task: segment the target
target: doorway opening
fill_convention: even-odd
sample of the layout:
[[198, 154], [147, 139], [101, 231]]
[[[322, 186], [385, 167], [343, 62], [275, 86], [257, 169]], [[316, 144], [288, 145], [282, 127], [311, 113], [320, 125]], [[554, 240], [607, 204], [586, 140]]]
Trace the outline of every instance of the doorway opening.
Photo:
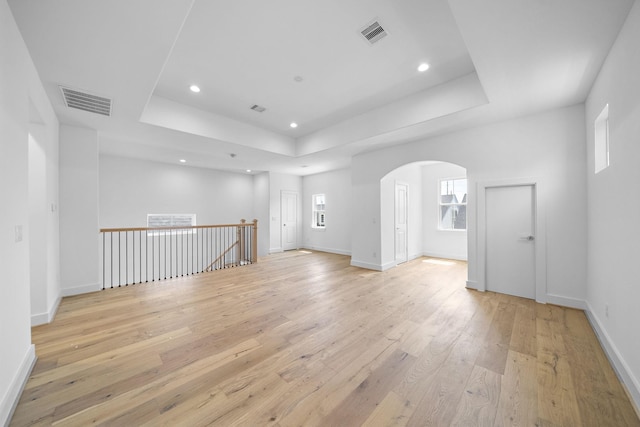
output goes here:
[[465, 168], [455, 164], [437, 161], [423, 161], [405, 165], [390, 172], [381, 179], [380, 185], [381, 211], [380, 216], [381, 238], [381, 266], [383, 270], [393, 267], [420, 257], [428, 257], [436, 259], [467, 261], [467, 174]]

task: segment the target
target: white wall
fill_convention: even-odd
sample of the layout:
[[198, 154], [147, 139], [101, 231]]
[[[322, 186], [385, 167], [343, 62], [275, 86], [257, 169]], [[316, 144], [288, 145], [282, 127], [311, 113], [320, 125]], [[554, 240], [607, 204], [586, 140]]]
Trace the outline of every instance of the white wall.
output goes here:
[[540, 213], [546, 220], [547, 237], [547, 301], [570, 306], [583, 306], [585, 297], [586, 267], [586, 186], [584, 182], [586, 158], [584, 143], [584, 105], [571, 107], [466, 130], [355, 156], [352, 163], [353, 196], [352, 233], [352, 264], [381, 269], [383, 265], [381, 258], [372, 256], [372, 252], [380, 253], [382, 242], [378, 215], [381, 207], [380, 179], [394, 168], [417, 161], [438, 160], [457, 164], [466, 168], [469, 185], [468, 215], [468, 240], [469, 286], [473, 287], [477, 280], [475, 202], [475, 187], [477, 182], [536, 177], [542, 181], [540, 195], [549, 211]]
[[62, 289], [60, 267], [59, 190], [59, 129], [58, 122], [52, 109], [50, 121], [54, 125], [47, 126], [44, 132], [46, 144], [46, 186], [47, 198], [45, 207], [47, 220], [46, 232], [47, 236], [47, 282], [47, 305], [46, 318], [34, 318], [38, 314], [32, 311], [32, 324], [38, 324], [42, 321], [51, 322], [54, 317], [62, 296]]
[[[58, 123], [6, 1], [0, 1], [0, 62], [1, 66], [0, 81], [0, 194], [4, 202], [0, 211], [0, 268], [3, 273], [0, 282], [0, 383], [0, 426], [7, 422], [35, 360], [35, 351], [31, 343], [30, 326], [31, 321], [29, 267], [30, 241], [29, 180], [29, 127], [33, 117], [38, 116], [43, 126], [44, 144], [53, 148], [57, 142], [56, 136]], [[17, 239], [15, 227], [21, 227], [21, 239]], [[55, 193], [44, 196], [55, 201]], [[39, 217], [38, 226], [44, 220]], [[55, 176], [55, 169], [50, 173]]]
[[270, 241], [270, 218], [269, 205], [270, 201], [269, 184], [269, 172], [265, 172], [254, 175], [253, 179], [253, 208], [254, 218], [258, 220], [258, 257], [269, 255]]
[[282, 252], [281, 233], [281, 195], [282, 191], [289, 191], [297, 193], [297, 213], [298, 219], [297, 232], [298, 246], [302, 246], [302, 237], [303, 239], [302, 228], [303, 221], [302, 214], [302, 178], [299, 176], [270, 172], [269, 175], [269, 201], [270, 223], [269, 227], [270, 231], [270, 242], [269, 253]]
[[439, 207], [438, 203], [439, 193], [439, 179], [466, 177], [466, 172], [465, 168], [449, 163], [437, 163], [422, 166], [423, 188], [423, 255], [451, 259], [467, 260], [467, 230], [442, 230], [438, 228], [439, 220]]
[[32, 326], [51, 322], [61, 299], [59, 260], [58, 180], [58, 127], [55, 117], [48, 117], [48, 121], [55, 125], [46, 126], [35, 106], [31, 104], [29, 131], [29, 195], [30, 263], [31, 317]]
[[[462, 176], [466, 176], [466, 169], [449, 163], [440, 163], [428, 165], [421, 163], [411, 163], [391, 172], [382, 179], [380, 188], [381, 194], [380, 220], [382, 224], [381, 231], [381, 240], [388, 243], [380, 245], [385, 249], [382, 254], [383, 268], [388, 268], [395, 265], [394, 254], [394, 211], [395, 181], [409, 183], [409, 229], [408, 233], [409, 259], [424, 255], [467, 260], [467, 244], [466, 231], [447, 231], [437, 230], [438, 217], [437, 194], [438, 179]], [[344, 169], [303, 177], [303, 219], [304, 247], [334, 253], [351, 254], [351, 214], [352, 208], [351, 169]], [[327, 218], [328, 224], [326, 229], [312, 229], [311, 224], [312, 207], [311, 202], [312, 194], [324, 193], [327, 198]]]
[[104, 155], [99, 156], [99, 218], [100, 228], [138, 227], [146, 227], [147, 214], [184, 213], [195, 213], [198, 225], [225, 224], [238, 224], [242, 218], [248, 221], [254, 220], [254, 192], [252, 175], [192, 167], [185, 165], [175, 165]]
[[[32, 324], [35, 324], [33, 315], [47, 313], [47, 272], [48, 264], [46, 256], [47, 246], [46, 218], [47, 214], [46, 173], [46, 148], [39, 131], [38, 126], [30, 125], [28, 138], [29, 142], [28, 165], [29, 174], [28, 181], [29, 205], [29, 234], [30, 280]], [[46, 320], [38, 322], [45, 324]]]
[[[640, 256], [640, 142], [640, 51], [637, 44], [640, 39], [640, 3], [636, 1], [619, 36], [599, 74], [586, 103], [586, 131], [588, 207], [588, 238], [587, 257], [588, 272], [587, 291], [588, 313], [617, 369], [630, 391], [638, 407], [640, 407], [640, 340], [638, 340], [637, 327], [640, 323], [640, 288], [637, 267]], [[609, 106], [610, 152], [610, 167], [598, 173], [594, 174], [594, 121], [607, 102]]]
[[[309, 249], [341, 254], [351, 255], [351, 169], [341, 169], [329, 172], [302, 177], [302, 214], [301, 218], [303, 234], [302, 246]], [[312, 198], [313, 194], [325, 194], [326, 202], [326, 227], [322, 229], [312, 228]]]
[[60, 204], [59, 208], [60, 226], [60, 271], [63, 296], [100, 290], [98, 203], [98, 139], [97, 132], [93, 130], [61, 125], [59, 146], [60, 166]]
[[422, 210], [423, 199], [422, 190], [422, 171], [419, 165], [415, 163], [400, 167], [390, 172], [381, 179], [380, 186], [380, 220], [381, 254], [382, 269], [384, 270], [396, 265], [395, 254], [395, 182], [407, 184], [408, 188], [407, 225], [408, 260], [414, 259], [422, 255], [422, 231], [423, 227]]

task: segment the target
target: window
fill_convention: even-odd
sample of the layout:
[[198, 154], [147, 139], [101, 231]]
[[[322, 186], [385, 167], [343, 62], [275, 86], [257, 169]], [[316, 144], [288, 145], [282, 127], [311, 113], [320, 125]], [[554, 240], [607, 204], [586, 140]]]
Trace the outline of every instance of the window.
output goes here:
[[[196, 225], [196, 214], [147, 214], [147, 228], [170, 228], [190, 227]], [[150, 234], [154, 234], [154, 232], [148, 232]], [[189, 231], [193, 233], [193, 230]], [[160, 232], [155, 232], [157, 234]]]
[[312, 228], [325, 228], [325, 194], [316, 194], [312, 196]]
[[443, 230], [466, 230], [467, 183], [467, 178], [460, 178], [458, 179], [450, 179], [440, 180], [439, 203], [440, 214], [439, 217], [439, 228]]
[[594, 128], [595, 126], [595, 174], [603, 170], [609, 166], [609, 117], [608, 104], [607, 104], [595, 121]]

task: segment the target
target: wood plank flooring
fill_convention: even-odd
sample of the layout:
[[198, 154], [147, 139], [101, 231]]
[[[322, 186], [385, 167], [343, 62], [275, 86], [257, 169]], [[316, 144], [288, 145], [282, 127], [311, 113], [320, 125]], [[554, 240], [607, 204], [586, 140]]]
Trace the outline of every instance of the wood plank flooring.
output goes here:
[[262, 258], [258, 264], [188, 277], [103, 291], [64, 299], [53, 323], [32, 329], [38, 360], [13, 417], [12, 426], [75, 426], [98, 425], [135, 426], [457, 426], [640, 426], [638, 417], [581, 311], [539, 304], [527, 299], [465, 289], [466, 263], [422, 258], [385, 272], [374, 272], [349, 266], [349, 256], [295, 251]]

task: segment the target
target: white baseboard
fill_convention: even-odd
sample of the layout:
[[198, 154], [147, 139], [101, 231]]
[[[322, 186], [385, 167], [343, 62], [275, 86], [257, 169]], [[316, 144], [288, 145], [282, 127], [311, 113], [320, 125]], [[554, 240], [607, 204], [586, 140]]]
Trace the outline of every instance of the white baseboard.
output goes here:
[[62, 298], [59, 295], [46, 313], [33, 314], [31, 317], [31, 326], [36, 326], [50, 323], [54, 318], [57, 311]]
[[395, 267], [399, 264], [395, 261], [392, 261], [381, 265], [381, 271], [385, 271]]
[[33, 344], [29, 346], [26, 354], [9, 387], [5, 395], [0, 403], [0, 425], [4, 426], [8, 426], [14, 411], [20, 398], [23, 389], [26, 384], [32, 370], [35, 364], [36, 360], [35, 346]]
[[560, 306], [578, 309], [583, 310], [587, 310], [587, 306], [586, 301], [579, 299], [551, 294], [546, 294], [546, 303], [552, 304]]
[[408, 261], [411, 261], [422, 257], [424, 255], [421, 253], [417, 253], [419, 254], [410, 254], [408, 257]]
[[317, 246], [307, 246], [309, 245], [303, 247], [307, 249], [322, 252], [330, 253], [349, 256], [350, 256], [352, 252], [343, 250], [338, 249], [321, 247]]
[[70, 288], [62, 288], [61, 293], [62, 297], [72, 296], [99, 291], [102, 289], [102, 285], [99, 283], [94, 284], [86, 285]]
[[46, 313], [32, 314], [31, 317], [31, 325], [32, 327], [50, 323], [50, 319], [49, 321], [50, 316], [49, 312], [44, 312]]
[[466, 281], [466, 288], [471, 289], [473, 289], [477, 290], [478, 286], [476, 281], [468, 281], [470, 280]]
[[466, 255], [456, 254], [439, 253], [433, 252], [423, 252], [422, 256], [429, 257], [446, 259], [450, 259], [462, 261], [466, 261], [468, 260]]
[[585, 313], [590, 323], [608, 358], [622, 383], [626, 388], [629, 395], [635, 407], [636, 413], [640, 413], [640, 383], [631, 370], [606, 331], [590, 304], [586, 301], [586, 306]]
[[366, 269], [378, 271], [382, 271], [382, 267], [380, 265], [376, 264], [359, 261], [355, 260], [352, 258], [350, 265]]
[[269, 250], [269, 254], [281, 253], [285, 251], [281, 248], [270, 248]]
[[[395, 267], [399, 265], [395, 260], [388, 262], [384, 264], [376, 264], [358, 261], [352, 259], [351, 265], [372, 270], [381, 271], [385, 271]], [[409, 255], [407, 260], [410, 261], [417, 259], [423, 256], [429, 256], [431, 255], [417, 254]]]

